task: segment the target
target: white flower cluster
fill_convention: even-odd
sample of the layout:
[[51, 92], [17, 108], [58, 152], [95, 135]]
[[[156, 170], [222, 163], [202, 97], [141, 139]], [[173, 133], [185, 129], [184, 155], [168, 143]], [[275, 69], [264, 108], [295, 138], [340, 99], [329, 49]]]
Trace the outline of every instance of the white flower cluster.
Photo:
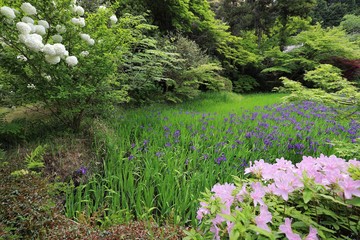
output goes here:
[[[66, 48], [62, 43], [63, 39], [62, 34], [66, 33], [66, 27], [63, 25], [56, 25], [57, 34], [52, 35], [50, 39], [51, 43], [44, 42], [43, 36], [47, 34], [51, 26], [46, 20], [37, 20], [38, 14], [37, 10], [34, 6], [27, 2], [23, 2], [20, 8], [22, 12], [23, 16], [20, 21], [15, 24], [17, 30], [19, 34], [19, 41], [25, 45], [30, 50], [34, 52], [42, 52], [46, 62], [53, 65], [57, 64], [63, 59], [68, 66], [72, 67], [78, 64], [78, 60], [76, 56], [69, 56], [69, 53]], [[71, 8], [75, 16], [70, 20], [73, 24], [82, 27], [86, 26], [84, 17], [85, 12], [81, 6], [76, 5], [76, 0], [71, 0]], [[0, 9], [0, 15], [2, 15], [9, 21], [13, 21], [19, 12], [7, 6], [2, 6]], [[80, 35], [81, 39], [89, 45], [95, 45], [95, 40], [91, 38], [89, 34], [81, 33]], [[23, 55], [18, 55], [17, 58], [20, 62], [29, 60]], [[117, 17], [114, 15], [109, 18], [114, 25], [118, 21]], [[82, 51], [80, 54], [81, 57], [85, 57], [89, 55], [89, 51]], [[28, 84], [28, 89], [34, 89], [36, 88], [34, 84]]]
[[62, 34], [66, 32], [66, 27], [62, 25], [57, 25], [56, 27], [56, 31], [60, 34]]
[[73, 12], [78, 15], [81, 16], [83, 16], [85, 11], [84, 10], [81, 6], [73, 6]]
[[26, 62], [27, 60], [27, 58], [23, 55], [18, 55], [17, 58], [18, 60]]
[[63, 39], [61, 35], [57, 34], [53, 35], [52, 38], [53, 42], [57, 43], [61, 43]]
[[116, 24], [118, 20], [119, 19], [115, 16], [117, 15], [112, 15], [110, 18], [110, 20], [112, 24]]
[[80, 56], [85, 57], [89, 55], [89, 52], [87, 51], [82, 51], [80, 54]]
[[90, 45], [94, 45], [95, 41], [95, 40], [90, 37], [90, 35], [81, 33], [80, 35], [81, 39], [88, 43]]
[[35, 52], [39, 52], [43, 49], [44, 45], [42, 42], [43, 40], [42, 36], [38, 34], [34, 33], [35, 34], [21, 34], [19, 35], [20, 41], [24, 43], [29, 49]]
[[67, 60], [65, 60], [68, 65], [72, 67], [73, 66], [77, 65], [78, 63], [78, 59], [74, 56], [70, 56], [65, 59]]
[[12, 8], [5, 6], [4, 6], [0, 8], [0, 12], [2, 16], [3, 14], [7, 19], [11, 20], [15, 18], [16, 17], [15, 12]]
[[23, 12], [28, 15], [36, 15], [37, 13], [37, 12], [36, 8], [29, 3], [27, 2], [24, 3], [20, 6], [22, 7], [20, 7]]
[[85, 25], [85, 19], [81, 17], [77, 17], [79, 18], [72, 18], [71, 21], [74, 25], [77, 25], [81, 27], [85, 27], [86, 23]]
[[64, 45], [60, 43], [59, 43], [52, 44], [46, 44], [43, 49], [43, 53], [45, 54], [45, 59], [49, 64], [53, 64], [54, 65], [60, 62], [61, 58], [65, 58], [69, 56], [69, 54]]
[[22, 22], [33, 24], [34, 24], [34, 21], [31, 17], [25, 16], [22, 18]]
[[29, 89], [36, 89], [36, 86], [35, 85], [31, 83], [32, 84], [28, 84], [27, 87]]

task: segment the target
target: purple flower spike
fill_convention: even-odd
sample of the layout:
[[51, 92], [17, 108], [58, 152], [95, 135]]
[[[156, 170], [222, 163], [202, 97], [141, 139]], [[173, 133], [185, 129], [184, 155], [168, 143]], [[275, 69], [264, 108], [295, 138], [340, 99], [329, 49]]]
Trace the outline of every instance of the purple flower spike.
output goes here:
[[83, 167], [82, 167], [76, 171], [78, 173], [84, 175], [87, 173], [87, 168]]

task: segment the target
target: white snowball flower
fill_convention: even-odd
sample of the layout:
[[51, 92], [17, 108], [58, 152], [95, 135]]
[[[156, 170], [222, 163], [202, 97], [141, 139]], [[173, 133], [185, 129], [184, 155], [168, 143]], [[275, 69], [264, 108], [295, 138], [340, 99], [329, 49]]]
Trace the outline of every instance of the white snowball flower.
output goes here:
[[39, 20], [38, 23], [38, 25], [40, 25], [44, 27], [46, 29], [50, 28], [49, 27], [49, 23], [47, 21], [43, 20]]
[[100, 7], [99, 5], [99, 10], [105, 10], [106, 8], [106, 6], [102, 5]]
[[32, 29], [27, 23], [22, 22], [18, 22], [16, 25], [17, 28], [21, 35], [22, 34], [31, 34], [29, 33], [33, 30]]
[[27, 58], [23, 55], [18, 55], [17, 58], [18, 60], [26, 62], [27, 60]]
[[81, 17], [77, 18], [72, 18], [71, 21], [73, 24], [78, 25], [81, 27], [84, 27], [85, 25], [85, 19]]
[[40, 25], [36, 25], [34, 26], [35, 30], [35, 34], [36, 33], [40, 35], [45, 35], [46, 34], [46, 30], [44, 26]]
[[53, 56], [57, 55], [57, 53], [53, 45], [49, 44], [46, 44], [43, 49], [43, 53], [47, 54], [45, 55], [49, 55]]
[[84, 9], [80, 6], [74, 6], [74, 10], [73, 8], [74, 13], [75, 13], [80, 16], [83, 16], [84, 14]]
[[45, 61], [49, 63], [50, 64], [54, 65], [60, 62], [61, 59], [60, 56], [54, 55], [56, 56], [52, 55], [45, 55]]
[[80, 33], [80, 35], [81, 39], [87, 42], [91, 39], [90, 35], [88, 34]]
[[112, 15], [110, 18], [110, 20], [112, 24], [116, 24], [118, 20], [119, 19], [115, 16], [117, 15]]
[[61, 34], [66, 32], [66, 27], [62, 25], [57, 25], [56, 28], [57, 32]]
[[65, 46], [63, 44], [59, 43], [55, 43], [53, 46], [55, 50], [56, 54], [56, 55], [63, 56], [65, 54], [66, 50]]
[[71, 21], [73, 24], [78, 25], [79, 23], [79, 19], [77, 18], [72, 18]]
[[28, 36], [28, 34], [19, 34], [18, 38], [19, 36], [19, 41], [23, 43], [25, 43], [26, 40]]
[[42, 42], [42, 37], [40, 35], [36, 34], [28, 34], [26, 36], [24, 44], [29, 48], [34, 51], [37, 52], [41, 51], [43, 49], [44, 45]]
[[27, 87], [27, 88], [32, 89], [36, 89], [36, 86], [35, 85], [31, 83], [32, 84], [28, 84]]
[[14, 19], [16, 16], [14, 10], [12, 8], [5, 6], [4, 6], [0, 8], [0, 13], [6, 17], [6, 18], [10, 19]]
[[62, 56], [61, 55], [62, 59], [66, 59], [69, 55], [69, 52], [66, 50]]
[[78, 61], [76, 57], [74, 56], [70, 56], [65, 59], [67, 60], [65, 60], [68, 65], [69, 66], [71, 67], [77, 65], [78, 63]]
[[41, 35], [37, 34], [32, 34], [28, 35], [30, 36], [37, 41], [43, 42], [42, 41], [43, 39]]
[[47, 81], [51, 81], [51, 79], [52, 79], [50, 75], [48, 75], [44, 74], [43, 76]]
[[89, 55], [89, 52], [87, 51], [82, 51], [80, 54], [80, 56], [85, 57]]
[[35, 15], [37, 12], [36, 8], [29, 3], [27, 2], [25, 3], [23, 3], [20, 8], [21, 8], [21, 9], [25, 14], [30, 15]]
[[27, 23], [31, 28], [31, 33], [35, 33], [36, 30], [34, 25], [31, 23]]
[[95, 41], [95, 40], [90, 37], [90, 35], [82, 33], [80, 35], [81, 39], [85, 41], [90, 45], [94, 45]]
[[22, 22], [34, 24], [34, 21], [31, 17], [25, 16], [22, 18]]
[[95, 40], [94, 39], [90, 39], [88, 42], [89, 45], [94, 45], [95, 44]]
[[63, 39], [61, 35], [57, 34], [55, 35], [53, 35], [52, 38], [55, 43], [61, 43]]

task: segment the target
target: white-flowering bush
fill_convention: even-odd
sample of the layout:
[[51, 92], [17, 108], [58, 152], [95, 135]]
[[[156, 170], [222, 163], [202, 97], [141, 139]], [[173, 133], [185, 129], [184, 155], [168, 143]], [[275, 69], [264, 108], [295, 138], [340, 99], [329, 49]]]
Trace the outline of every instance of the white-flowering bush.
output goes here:
[[[137, 43], [136, 35], [143, 37], [141, 28], [148, 28], [143, 19], [127, 15], [122, 24], [115, 23], [111, 6], [95, 13], [85, 13], [84, 9], [71, 0], [56, 0], [52, 1], [32, 0], [25, 2], [9, 0], [2, 0], [3, 5], [0, 9], [0, 30], [1, 34], [0, 55], [0, 67], [5, 69], [17, 77], [4, 79], [5, 83], [11, 86], [11, 98], [16, 104], [27, 103], [42, 103], [47, 113], [51, 112], [54, 117], [64, 124], [77, 131], [83, 119], [86, 116], [100, 113], [110, 108], [113, 102], [121, 102], [126, 100], [126, 92], [124, 87], [120, 84], [117, 76], [118, 66], [124, 54], [131, 49], [131, 45]], [[122, 21], [116, 18], [117, 22]]]

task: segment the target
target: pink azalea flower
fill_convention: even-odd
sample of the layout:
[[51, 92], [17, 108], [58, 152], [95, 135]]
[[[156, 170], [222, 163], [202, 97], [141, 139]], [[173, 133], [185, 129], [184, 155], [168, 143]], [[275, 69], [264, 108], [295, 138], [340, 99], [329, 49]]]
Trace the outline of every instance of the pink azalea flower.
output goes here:
[[234, 200], [234, 196], [232, 196], [232, 192], [237, 188], [232, 184], [224, 183], [226, 184], [218, 184], [214, 185], [211, 191], [215, 193], [215, 196], [220, 198], [226, 205], [230, 205], [232, 204]]
[[204, 215], [210, 214], [210, 212], [208, 208], [206, 207], [208, 206], [207, 203], [204, 202], [200, 202], [201, 207], [199, 209], [197, 212], [197, 219], [199, 220], [203, 220], [201, 219], [205, 216]]
[[251, 161], [250, 163], [250, 167], [246, 168], [245, 170], [245, 174], [250, 173], [254, 174], [255, 175], [260, 178], [262, 176], [263, 172], [263, 170], [267, 169], [272, 168], [272, 165], [268, 163], [265, 163], [263, 159], [258, 160], [260, 161], [254, 161], [254, 163], [253, 165]]
[[247, 187], [247, 184], [243, 184], [242, 188], [236, 196], [236, 199], [240, 202], [242, 202], [244, 197], [244, 196], [248, 194], [246, 187]]
[[259, 182], [254, 183], [253, 182], [251, 186], [253, 188], [253, 192], [250, 193], [251, 198], [253, 199], [254, 205], [255, 206], [259, 203], [260, 205], [264, 205], [264, 203], [262, 199], [265, 195], [265, 189], [261, 183]]
[[347, 177], [342, 180], [339, 181], [338, 184], [342, 189], [344, 193], [345, 199], [351, 199], [353, 195], [356, 196], [360, 197], [360, 180], [353, 180], [352, 178], [348, 177]]
[[310, 231], [308, 235], [304, 240], [318, 240], [317, 233], [317, 229], [310, 226]]
[[271, 232], [271, 230], [267, 224], [268, 223], [272, 220], [272, 216], [270, 212], [268, 211], [268, 207], [266, 205], [262, 205], [260, 208], [260, 214], [256, 217], [255, 218], [255, 222], [259, 228], [261, 228], [269, 232]]
[[276, 159], [276, 163], [274, 165], [277, 169], [285, 171], [292, 170], [294, 169], [294, 166], [291, 161], [286, 160], [283, 158], [279, 158], [281, 159]]
[[291, 226], [291, 219], [287, 218], [285, 218], [285, 223], [279, 226], [279, 228], [280, 232], [284, 233], [287, 239], [290, 240], [301, 240], [301, 239], [300, 235], [293, 233]]
[[276, 195], [281, 196], [286, 202], [288, 199], [288, 195], [294, 191], [297, 188], [303, 187], [303, 184], [299, 178], [292, 173], [279, 172], [274, 181], [276, 187], [272, 187], [272, 192]]

